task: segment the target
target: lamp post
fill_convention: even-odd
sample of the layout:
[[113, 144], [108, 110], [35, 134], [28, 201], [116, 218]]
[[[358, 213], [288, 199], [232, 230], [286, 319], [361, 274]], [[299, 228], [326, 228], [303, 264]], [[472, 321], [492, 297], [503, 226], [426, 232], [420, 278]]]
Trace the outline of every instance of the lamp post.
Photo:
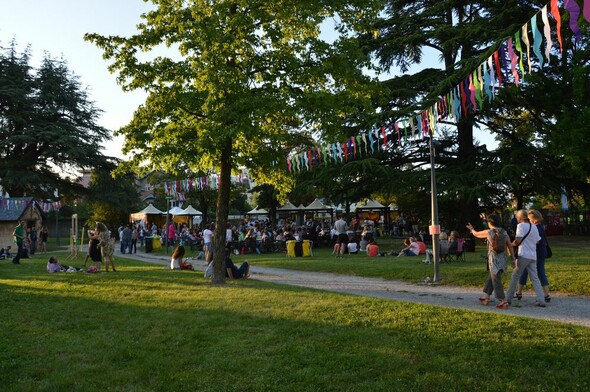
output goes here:
[[435, 160], [435, 151], [433, 141], [433, 135], [431, 134], [429, 143], [430, 151], [431, 181], [431, 220], [432, 224], [429, 228], [429, 231], [432, 236], [433, 252], [433, 259], [434, 271], [433, 282], [437, 283], [440, 279], [439, 272], [439, 262], [440, 244], [439, 240], [440, 234], [440, 227], [438, 217], [437, 188], [436, 183]]

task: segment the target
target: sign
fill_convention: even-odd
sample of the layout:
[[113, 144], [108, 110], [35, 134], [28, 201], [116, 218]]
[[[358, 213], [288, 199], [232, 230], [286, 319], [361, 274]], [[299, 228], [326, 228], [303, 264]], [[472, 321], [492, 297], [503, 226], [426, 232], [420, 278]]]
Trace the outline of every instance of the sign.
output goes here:
[[433, 225], [429, 226], [429, 231], [430, 235], [435, 235], [440, 234], [441, 230], [440, 225]]

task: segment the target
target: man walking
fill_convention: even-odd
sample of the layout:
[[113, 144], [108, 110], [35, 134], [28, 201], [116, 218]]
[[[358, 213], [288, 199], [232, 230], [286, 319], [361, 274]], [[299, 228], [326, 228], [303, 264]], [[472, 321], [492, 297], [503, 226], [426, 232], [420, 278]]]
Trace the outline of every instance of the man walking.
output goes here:
[[13, 264], [20, 264], [20, 260], [23, 250], [24, 241], [25, 235], [25, 220], [20, 220], [18, 225], [14, 228], [13, 235], [14, 243], [16, 243], [18, 248], [15, 256], [12, 261]]
[[347, 224], [341, 215], [338, 219], [334, 224], [334, 228], [337, 233], [338, 254], [335, 256], [343, 258], [345, 251], [347, 247], [348, 240], [348, 236], [346, 232], [346, 228]]

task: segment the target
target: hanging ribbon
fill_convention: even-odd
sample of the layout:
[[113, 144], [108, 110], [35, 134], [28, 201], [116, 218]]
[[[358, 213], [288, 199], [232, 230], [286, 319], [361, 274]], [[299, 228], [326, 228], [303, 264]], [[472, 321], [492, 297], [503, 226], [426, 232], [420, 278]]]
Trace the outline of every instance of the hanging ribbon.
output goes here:
[[[556, 26], [557, 36], [560, 47], [560, 52], [563, 53], [563, 45], [561, 31], [561, 15], [558, 6], [558, 0], [551, 0], [550, 5], [551, 3], [551, 13], [554, 18], [556, 21]], [[590, 7], [585, 7], [585, 13], [587, 8], [590, 13]], [[590, 0], [585, 0], [585, 2], [589, 2]]]
[[544, 29], [543, 27], [546, 44], [545, 49], [545, 55], [548, 65], [550, 62], [550, 51], [553, 45], [551, 37], [550, 25], [549, 23], [547, 11], [547, 5], [546, 5], [542, 8], [541, 12]]
[[519, 84], [519, 77], [518, 73], [516, 69], [516, 66], [518, 62], [518, 58], [515, 53], [513, 47], [513, 43], [512, 38], [511, 36], [508, 40], [508, 55], [510, 59], [511, 68], [511, 72], [513, 76], [516, 86], [520, 85]]
[[582, 37], [580, 29], [578, 25], [578, 20], [580, 12], [580, 9], [577, 3], [573, 0], [565, 0], [564, 4], [564, 8], [568, 11], [570, 16], [569, 20], [569, 24], [570, 28], [575, 35], [578, 43], [581, 41]]
[[522, 32], [522, 39], [525, 44], [526, 48], [527, 56], [527, 61], [529, 74], [532, 74], [532, 65], [530, 53], [530, 42], [528, 34], [528, 22], [523, 25], [523, 26], [521, 30]]
[[537, 25], [537, 15], [534, 15], [531, 20], [531, 24], [533, 39], [533, 50], [539, 62], [539, 67], [543, 69], [544, 62], [543, 57], [541, 53], [542, 37]]

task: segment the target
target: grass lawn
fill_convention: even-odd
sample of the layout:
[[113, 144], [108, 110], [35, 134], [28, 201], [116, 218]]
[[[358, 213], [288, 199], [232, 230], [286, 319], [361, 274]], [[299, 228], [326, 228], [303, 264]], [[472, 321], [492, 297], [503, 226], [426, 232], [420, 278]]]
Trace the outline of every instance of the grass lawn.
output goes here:
[[[434, 275], [434, 266], [422, 263], [424, 256], [414, 257], [395, 257], [391, 256], [370, 258], [365, 254], [348, 255], [343, 259], [331, 257], [332, 249], [320, 248], [313, 250], [313, 257], [301, 258], [288, 258], [284, 255], [270, 254], [236, 256], [234, 261], [240, 262], [244, 259], [251, 261], [253, 265], [328, 272], [361, 276], [403, 280], [411, 282], [422, 282], [425, 277]], [[554, 256], [546, 261], [546, 269], [550, 284], [550, 291], [579, 295], [590, 295], [590, 239], [586, 237], [549, 237]], [[485, 245], [480, 240], [476, 247], [476, 252], [466, 252], [466, 262], [440, 263], [439, 270], [442, 284], [462, 286], [483, 287], [486, 275]], [[389, 251], [393, 249], [397, 251], [402, 248], [402, 239], [383, 238], [378, 240], [380, 251]], [[504, 278], [505, 287], [509, 281], [510, 272]], [[526, 288], [532, 290], [530, 279]]]
[[[228, 282], [224, 287], [214, 287], [196, 271], [166, 271], [162, 266], [118, 258], [118, 273], [67, 273], [49, 274], [45, 272], [46, 256], [36, 256], [15, 266], [4, 260], [0, 265], [0, 391], [443, 391], [590, 390], [590, 328], [524, 318], [376, 299], [271, 284], [253, 280]], [[283, 255], [251, 257], [253, 264], [328, 270], [377, 276], [380, 270], [390, 278], [418, 279], [433, 267], [394, 258], [373, 261], [366, 258], [335, 260], [318, 249], [310, 259], [286, 259]], [[440, 270], [451, 282], [482, 285], [486, 268], [475, 253], [463, 265], [445, 264]], [[555, 265], [579, 266], [579, 271], [571, 274], [573, 288], [587, 283], [588, 265], [582, 249], [565, 249], [553, 244]], [[552, 280], [558, 269], [548, 269]], [[411, 272], [403, 272], [402, 261]]]

